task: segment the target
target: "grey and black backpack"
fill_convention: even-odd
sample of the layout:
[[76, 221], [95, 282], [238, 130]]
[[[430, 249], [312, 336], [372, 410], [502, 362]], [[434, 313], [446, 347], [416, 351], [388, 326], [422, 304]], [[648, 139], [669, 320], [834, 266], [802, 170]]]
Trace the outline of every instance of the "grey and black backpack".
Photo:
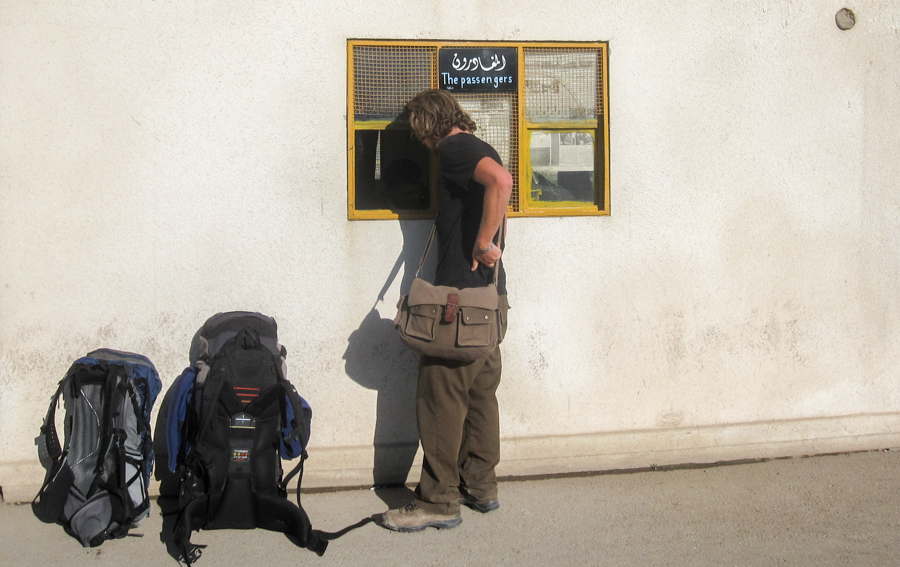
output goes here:
[[[161, 494], [177, 493], [177, 515], [173, 536], [182, 560], [189, 565], [199, 558], [201, 549], [190, 542], [191, 532], [200, 530], [261, 528], [285, 533], [297, 544], [322, 556], [328, 542], [312, 529], [309, 519], [300, 503], [300, 488], [312, 414], [311, 408], [286, 378], [286, 349], [278, 342], [276, 322], [270, 317], [252, 312], [227, 312], [212, 316], [197, 333], [191, 348], [191, 364], [175, 381], [166, 393], [157, 422], [156, 452], [161, 464], [157, 476], [161, 482]], [[287, 496], [288, 483], [299, 472], [295, 504]], [[282, 468], [282, 459], [298, 459], [298, 464], [286, 475]]]
[[[51, 400], [49, 409], [36, 442], [41, 463], [47, 471], [43, 484], [31, 505], [35, 514], [43, 522], [60, 524], [86, 547], [95, 547], [110, 539], [123, 537], [149, 515], [150, 505], [148, 490], [153, 461], [150, 421], [151, 410], [162, 385], [154, 365], [143, 355], [100, 348], [76, 360], [68, 370]], [[60, 443], [55, 417], [61, 403], [64, 410], [64, 444]]]

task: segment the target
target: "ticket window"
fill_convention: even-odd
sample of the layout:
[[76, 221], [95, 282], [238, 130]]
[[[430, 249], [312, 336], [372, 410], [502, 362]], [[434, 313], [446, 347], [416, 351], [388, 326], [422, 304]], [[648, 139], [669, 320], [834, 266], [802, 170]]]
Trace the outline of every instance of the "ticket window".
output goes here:
[[411, 135], [403, 113], [404, 104], [424, 89], [448, 88], [477, 125], [476, 136], [491, 144], [514, 179], [508, 209], [509, 216], [610, 215], [608, 58], [606, 42], [484, 42], [409, 40], [348, 40], [348, 219], [432, 219], [437, 211], [437, 159]]

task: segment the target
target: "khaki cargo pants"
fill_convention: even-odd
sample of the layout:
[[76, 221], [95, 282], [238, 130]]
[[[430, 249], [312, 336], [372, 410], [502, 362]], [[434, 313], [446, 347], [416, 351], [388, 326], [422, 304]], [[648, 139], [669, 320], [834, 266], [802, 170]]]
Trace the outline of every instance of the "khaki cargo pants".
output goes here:
[[420, 508], [436, 513], [457, 514], [460, 508], [458, 501], [461, 491], [477, 502], [497, 498], [497, 484], [495, 470], [500, 458], [499, 413], [496, 393], [501, 377], [501, 354], [499, 345], [490, 354], [473, 362], [466, 363], [425, 356], [420, 359], [417, 397], [416, 401], [419, 433], [424, 455], [421, 477], [415, 493], [416, 501]]

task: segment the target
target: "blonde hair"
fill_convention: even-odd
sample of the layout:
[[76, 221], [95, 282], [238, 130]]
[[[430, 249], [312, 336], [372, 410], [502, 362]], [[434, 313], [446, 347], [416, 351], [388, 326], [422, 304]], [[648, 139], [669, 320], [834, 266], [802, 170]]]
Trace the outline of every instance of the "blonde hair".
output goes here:
[[418, 94], [405, 105], [404, 111], [409, 120], [413, 133], [420, 141], [431, 140], [438, 142], [449, 134], [455, 126], [470, 133], [476, 131], [477, 127], [472, 119], [460, 106], [456, 99], [448, 91], [437, 89], [429, 89]]

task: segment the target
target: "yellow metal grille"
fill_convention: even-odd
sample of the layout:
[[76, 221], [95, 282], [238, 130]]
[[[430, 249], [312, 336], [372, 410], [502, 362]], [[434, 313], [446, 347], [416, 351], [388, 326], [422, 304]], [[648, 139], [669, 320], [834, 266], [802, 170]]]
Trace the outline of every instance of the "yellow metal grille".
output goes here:
[[525, 110], [527, 119], [531, 122], [539, 123], [595, 119], [603, 115], [601, 83], [602, 53], [599, 49], [583, 48], [524, 48], [525, 68]]
[[518, 113], [518, 96], [514, 93], [476, 93], [466, 94], [460, 93], [455, 95], [460, 104], [475, 122], [477, 127], [476, 136], [493, 146], [500, 156], [505, 168], [513, 174], [513, 190], [509, 206], [510, 211], [518, 211], [518, 178], [516, 174], [518, 167], [519, 140], [517, 119]]
[[353, 47], [354, 105], [354, 115], [357, 120], [385, 119], [390, 120], [401, 114], [405, 103], [418, 93], [432, 86], [434, 62], [437, 49], [432, 46], [386, 46], [358, 45]]

